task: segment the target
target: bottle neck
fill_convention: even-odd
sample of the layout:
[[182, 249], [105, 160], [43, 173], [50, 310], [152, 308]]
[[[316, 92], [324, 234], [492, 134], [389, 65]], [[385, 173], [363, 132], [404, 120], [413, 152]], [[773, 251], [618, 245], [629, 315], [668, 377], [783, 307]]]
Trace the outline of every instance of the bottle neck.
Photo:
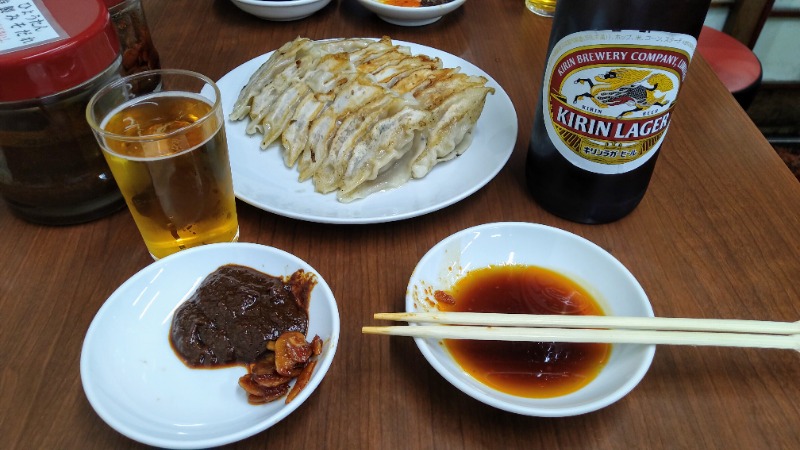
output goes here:
[[560, 0], [553, 23], [554, 34], [561, 36], [579, 30], [655, 30], [690, 35], [697, 38], [701, 29], [709, 8], [710, 0], [672, 0], [668, 2], [661, 0]]

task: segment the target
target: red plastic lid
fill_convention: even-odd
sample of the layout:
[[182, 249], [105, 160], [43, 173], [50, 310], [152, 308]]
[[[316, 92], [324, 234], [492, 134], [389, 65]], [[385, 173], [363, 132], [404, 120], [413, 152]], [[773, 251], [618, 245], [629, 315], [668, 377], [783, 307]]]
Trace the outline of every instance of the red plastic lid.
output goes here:
[[2, 77], [0, 84], [0, 102], [16, 101], [43, 97], [69, 89], [89, 80], [108, 68], [119, 55], [119, 44], [106, 7], [102, 0], [10, 0], [3, 4], [4, 10], [0, 17], [0, 73]]

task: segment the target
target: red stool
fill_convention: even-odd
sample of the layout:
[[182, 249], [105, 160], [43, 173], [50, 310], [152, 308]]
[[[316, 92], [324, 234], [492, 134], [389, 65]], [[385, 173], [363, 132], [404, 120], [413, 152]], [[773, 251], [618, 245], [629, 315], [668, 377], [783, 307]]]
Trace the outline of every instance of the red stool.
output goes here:
[[762, 66], [755, 54], [746, 46], [731, 36], [710, 27], [704, 26], [699, 36], [697, 49], [708, 62], [719, 78], [743, 109], [747, 109], [755, 96], [762, 79]]

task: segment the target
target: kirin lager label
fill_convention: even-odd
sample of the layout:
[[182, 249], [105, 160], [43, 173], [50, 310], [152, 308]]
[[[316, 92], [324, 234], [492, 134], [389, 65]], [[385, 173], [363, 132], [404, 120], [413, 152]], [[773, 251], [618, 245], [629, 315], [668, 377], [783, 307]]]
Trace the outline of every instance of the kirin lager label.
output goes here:
[[680, 86], [685, 77], [697, 41], [692, 36], [658, 31], [606, 31], [590, 30], [568, 35], [555, 44], [548, 60], [544, 78], [542, 104], [545, 126], [553, 144], [566, 159], [576, 166], [588, 171], [603, 174], [616, 174], [631, 171], [641, 166], [657, 152], [667, 131]]

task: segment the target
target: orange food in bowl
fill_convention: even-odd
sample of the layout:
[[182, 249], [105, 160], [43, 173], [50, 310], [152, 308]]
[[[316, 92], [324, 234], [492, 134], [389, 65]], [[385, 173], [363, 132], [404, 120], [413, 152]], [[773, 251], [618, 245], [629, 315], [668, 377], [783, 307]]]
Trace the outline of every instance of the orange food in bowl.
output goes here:
[[393, 6], [406, 7], [420, 7], [440, 5], [441, 4], [448, 3], [452, 0], [380, 0], [380, 2], [389, 5]]

